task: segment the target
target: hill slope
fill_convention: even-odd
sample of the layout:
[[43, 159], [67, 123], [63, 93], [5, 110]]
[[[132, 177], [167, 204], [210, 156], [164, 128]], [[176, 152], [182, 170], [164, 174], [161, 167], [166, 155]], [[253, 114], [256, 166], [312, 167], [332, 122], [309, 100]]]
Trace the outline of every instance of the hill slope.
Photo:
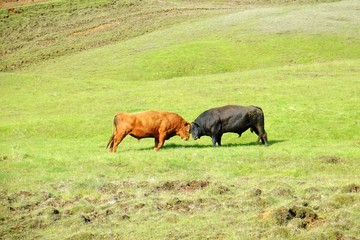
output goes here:
[[3, 50], [1, 54], [0, 70], [5, 71], [13, 70], [49, 59], [98, 47], [132, 38], [187, 20], [201, 17], [210, 16], [229, 11], [234, 8], [233, 4], [209, 3], [204, 2], [195, 4], [173, 1], [144, 1], [134, 0], [126, 1], [99, 0], [95, 1], [49, 1], [39, 4], [27, 5], [19, 7], [6, 9], [0, 9], [1, 33], [1, 39]]
[[[300, 7], [261, 7], [211, 18], [183, 23], [139, 37], [115, 44], [78, 54], [39, 64], [30, 69], [30, 72], [51, 74], [55, 76], [79, 78], [104, 78], [122, 80], [144, 80], [165, 79], [175, 77], [229, 72], [243, 70], [312, 63], [318, 63], [337, 60], [357, 59], [360, 54], [359, 28], [360, 24], [356, 11], [357, 1], [344, 2], [327, 4], [321, 4], [317, 6], [307, 5]], [[316, 21], [310, 25], [309, 21], [313, 18], [314, 12], [318, 12]]]

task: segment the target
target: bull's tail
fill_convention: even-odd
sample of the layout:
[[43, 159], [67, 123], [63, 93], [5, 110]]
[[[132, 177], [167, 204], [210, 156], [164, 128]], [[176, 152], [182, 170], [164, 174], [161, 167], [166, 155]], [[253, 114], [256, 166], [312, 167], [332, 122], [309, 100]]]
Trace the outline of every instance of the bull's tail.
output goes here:
[[110, 148], [111, 149], [113, 147], [114, 143], [114, 138], [115, 134], [113, 133], [109, 140], [107, 145], [105, 149]]
[[118, 119], [117, 120], [117, 115], [115, 115], [114, 118], [113, 123], [113, 127], [112, 132], [113, 132], [111, 136], [105, 149], [109, 148], [112, 149], [114, 145], [114, 141], [115, 135], [116, 126]]

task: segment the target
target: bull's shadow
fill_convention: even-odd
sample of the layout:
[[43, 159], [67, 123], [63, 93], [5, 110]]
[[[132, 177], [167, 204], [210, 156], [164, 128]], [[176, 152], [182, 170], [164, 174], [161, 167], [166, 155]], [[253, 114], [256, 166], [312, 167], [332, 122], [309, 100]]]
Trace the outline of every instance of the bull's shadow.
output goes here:
[[[191, 149], [192, 148], [196, 149], [207, 148], [213, 148], [213, 147], [210, 140], [210, 143], [208, 144], [185, 144], [167, 143], [165, 142], [164, 146], [158, 151], [161, 151], [161, 149], [169, 149], [182, 148], [186, 149], [187, 148]], [[227, 148], [243, 146], [243, 147], [250, 146], [257, 146], [261, 147], [264, 145], [261, 143], [252, 142], [249, 142], [245, 143], [232, 143], [224, 144], [220, 147], [223, 148]], [[275, 144], [281, 143], [287, 141], [285, 140], [270, 140], [272, 141], [268, 141], [269, 147], [270, 147]], [[145, 151], [143, 150], [149, 150], [153, 149], [153, 145], [152, 147], [141, 148], [137, 150]]]

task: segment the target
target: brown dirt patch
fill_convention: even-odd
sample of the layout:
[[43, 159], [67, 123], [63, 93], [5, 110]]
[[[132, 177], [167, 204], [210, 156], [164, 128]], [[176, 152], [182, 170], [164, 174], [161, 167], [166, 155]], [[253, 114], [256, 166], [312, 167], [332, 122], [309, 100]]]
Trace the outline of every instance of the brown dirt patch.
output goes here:
[[272, 218], [273, 212], [274, 211], [268, 210], [270, 211], [266, 211], [259, 214], [259, 218], [264, 220], [268, 220]]
[[336, 164], [343, 163], [344, 161], [343, 159], [337, 156], [333, 155], [323, 155], [325, 156], [320, 156], [316, 159], [320, 161], [320, 162], [332, 164]]
[[185, 182], [185, 183], [177, 181], [167, 182], [161, 185], [156, 187], [156, 190], [159, 191], [185, 191], [183, 192], [191, 191], [200, 190], [208, 186], [209, 184], [209, 182], [200, 180], [201, 181], [196, 180], [192, 180], [192, 181]]
[[18, 193], [14, 193], [8, 197], [8, 202], [11, 203], [12, 203], [24, 200], [25, 199], [27, 199], [33, 196], [33, 194], [27, 191], [19, 191]]
[[285, 187], [278, 187], [272, 190], [273, 194], [277, 195], [278, 196], [290, 198], [294, 198], [295, 196], [292, 189]]
[[355, 184], [351, 184], [346, 186], [345, 185], [342, 189], [342, 192], [347, 193], [359, 193], [360, 191], [360, 185]]
[[318, 216], [313, 209], [312, 209], [308, 207], [298, 206], [295, 205], [289, 208], [285, 207], [281, 207], [275, 210], [270, 213], [268, 212], [264, 212], [264, 213], [260, 215], [262, 219], [263, 218], [267, 217], [272, 216], [272, 217], [278, 225], [294, 225], [299, 228], [307, 229], [314, 225], [317, 221], [324, 220]]
[[231, 191], [230, 190], [228, 187], [224, 186], [220, 185], [222, 186], [218, 186], [216, 190], [217, 193], [221, 195], [225, 194]]
[[117, 193], [117, 192], [119, 188], [119, 186], [113, 183], [108, 183], [106, 184], [105, 184], [98, 188], [99, 192], [109, 194], [113, 194]]
[[189, 200], [180, 200], [180, 199], [176, 197], [172, 199], [163, 204], [158, 204], [157, 209], [160, 210], [167, 210], [179, 212], [183, 212], [185, 213], [201, 209], [201, 204], [202, 200], [195, 201]]
[[104, 184], [98, 188], [99, 192], [104, 193], [110, 194], [114, 194], [118, 192], [120, 190], [129, 189], [133, 189], [144, 188], [148, 186], [148, 184], [149, 183], [145, 182], [136, 183], [128, 181], [124, 181], [122, 182], [112, 183], [112, 182]]
[[41, 2], [45, 2], [48, 0], [2, 0], [0, 3], [0, 9], [2, 8], [7, 9], [12, 8], [23, 5], [32, 4]]
[[101, 24], [101, 25], [88, 29], [81, 31], [72, 33], [71, 36], [84, 36], [89, 35], [93, 33], [99, 32], [105, 30], [118, 24], [120, 23], [115, 22], [111, 22], [109, 23]]

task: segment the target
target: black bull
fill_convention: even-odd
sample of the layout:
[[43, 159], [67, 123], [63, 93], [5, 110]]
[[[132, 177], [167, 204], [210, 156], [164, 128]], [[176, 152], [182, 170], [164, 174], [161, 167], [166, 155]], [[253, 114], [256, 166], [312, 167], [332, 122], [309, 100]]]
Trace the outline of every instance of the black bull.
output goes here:
[[200, 114], [193, 122], [191, 126], [191, 133], [194, 140], [198, 139], [202, 136], [210, 136], [212, 139], [213, 147], [216, 147], [216, 143], [221, 147], [221, 138], [224, 133], [229, 132], [238, 133], [240, 138], [242, 133], [250, 128], [251, 132], [255, 132], [258, 136], [257, 143], [261, 140], [264, 145], [268, 146], [267, 136], [266, 132], [264, 128], [264, 115], [262, 109], [258, 107], [252, 106], [247, 107], [243, 106], [228, 105], [226, 106], [215, 108], [210, 109]]

